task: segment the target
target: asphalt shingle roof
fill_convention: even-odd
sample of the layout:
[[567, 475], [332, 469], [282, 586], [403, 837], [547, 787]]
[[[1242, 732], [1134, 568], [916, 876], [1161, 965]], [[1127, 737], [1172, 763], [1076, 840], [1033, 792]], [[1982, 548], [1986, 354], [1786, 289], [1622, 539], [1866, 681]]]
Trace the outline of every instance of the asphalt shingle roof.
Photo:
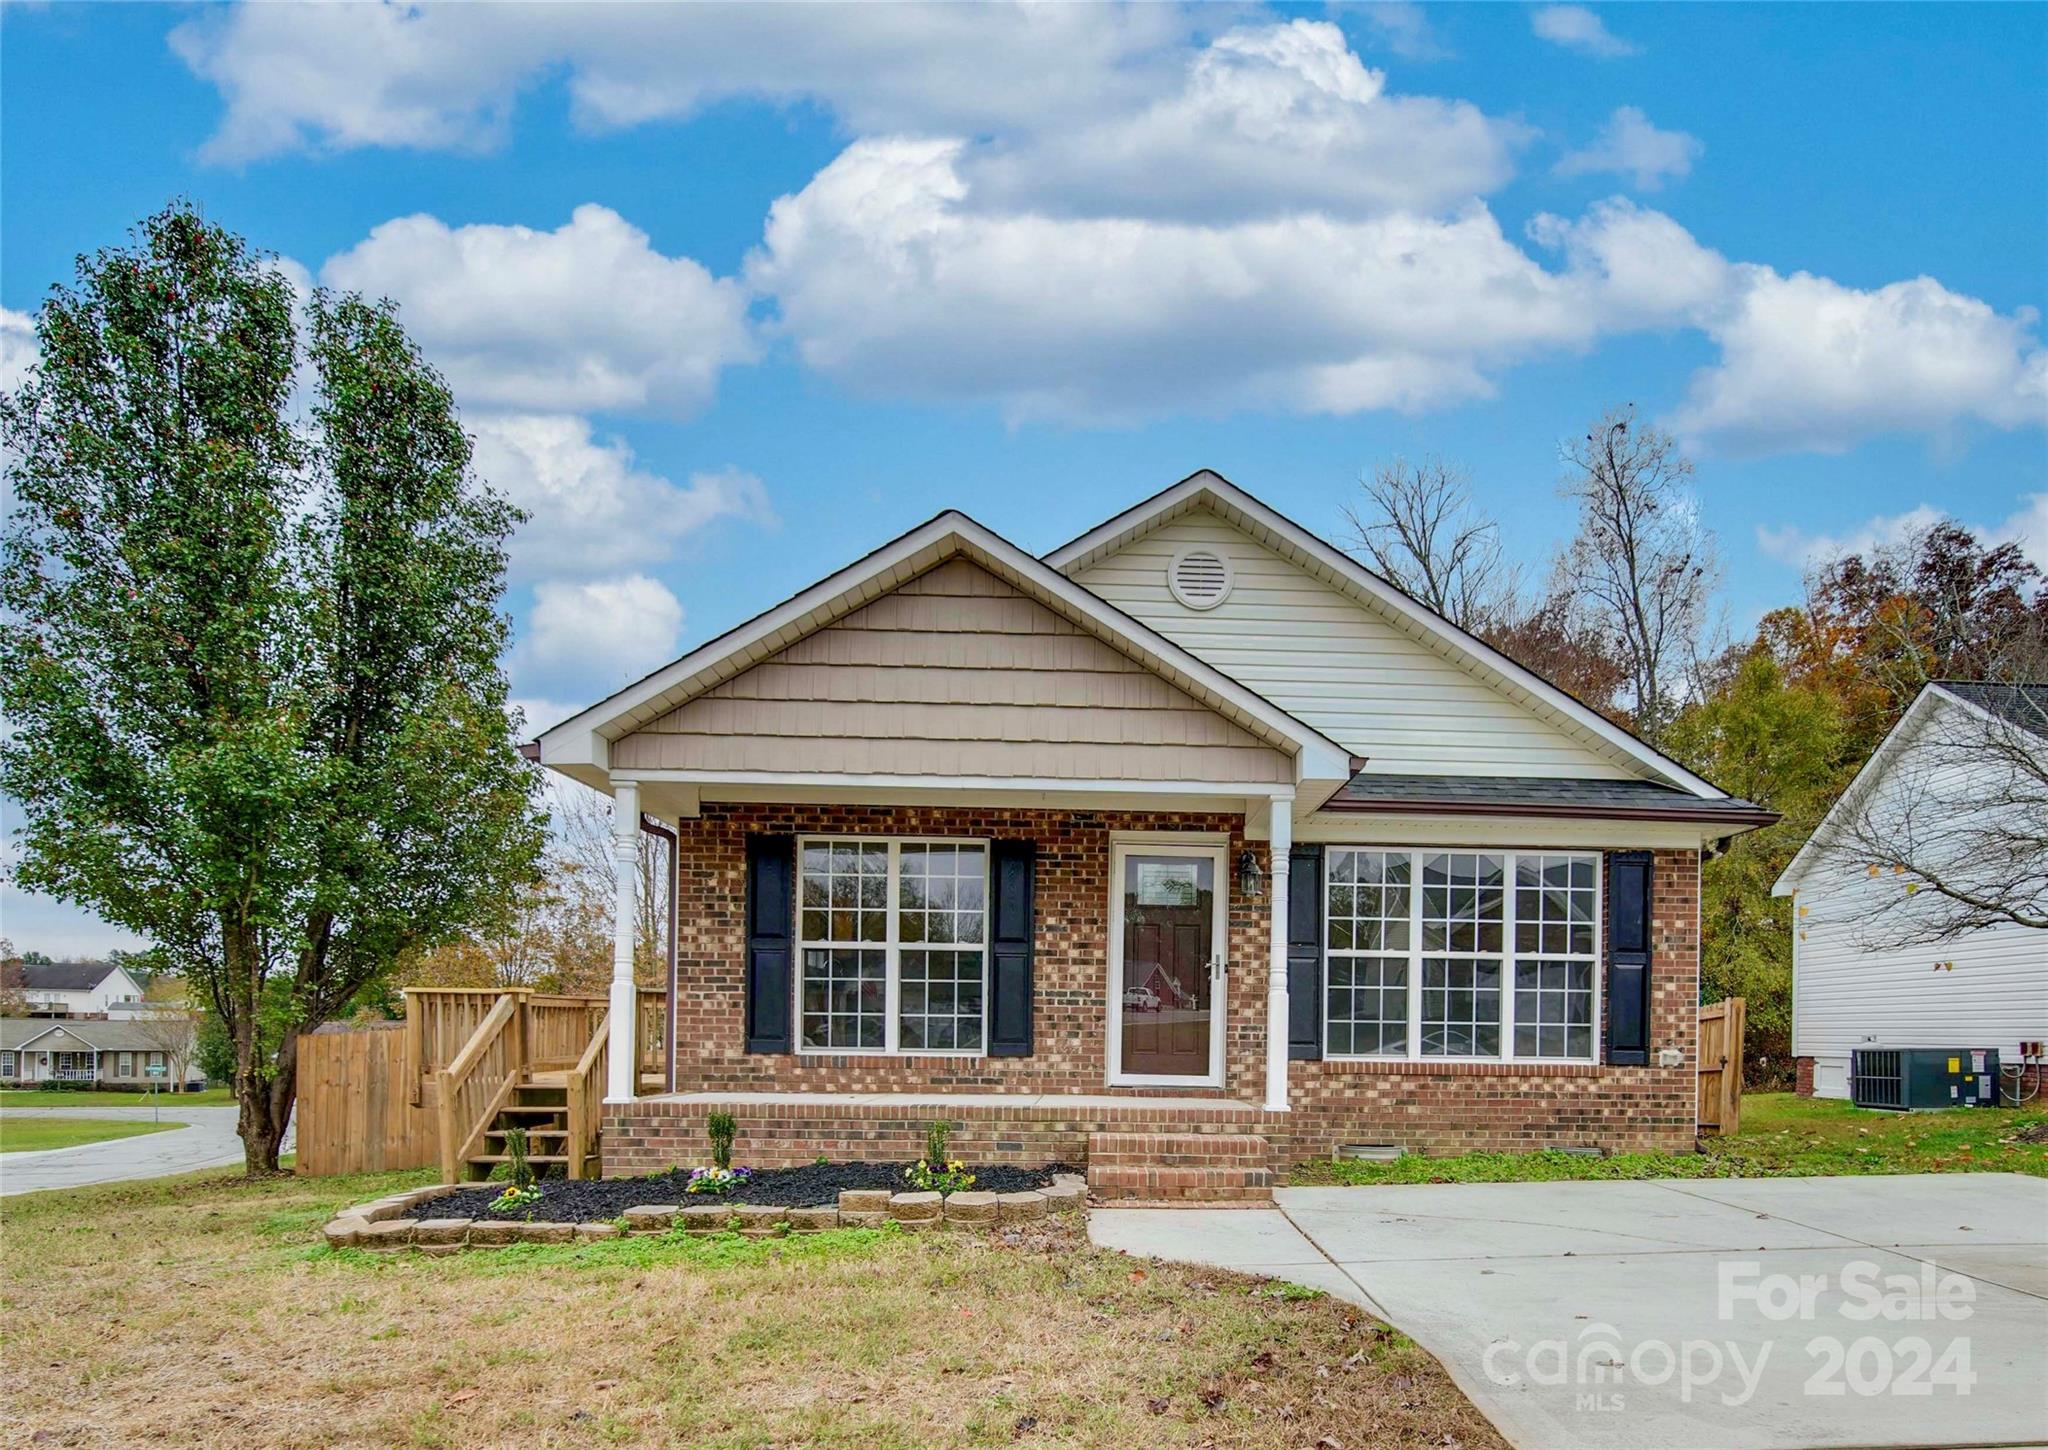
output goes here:
[[61, 962], [42, 964], [22, 964], [23, 986], [26, 990], [91, 991], [116, 970], [114, 964], [103, 962]]
[[1490, 808], [1523, 815], [1551, 809], [1570, 814], [1609, 814], [1697, 819], [1727, 819], [1733, 824], [1761, 824], [1777, 818], [1765, 808], [1735, 797], [1708, 799], [1650, 781], [1525, 777], [1449, 776], [1403, 774], [1361, 774], [1353, 777], [1327, 804], [1330, 809], [1388, 809], [1411, 806], [1419, 813], [1440, 810], [1476, 813]]
[[2048, 737], [2048, 684], [2011, 684], [1965, 681], [1934, 681], [1936, 687], [1988, 712], [2037, 734]]

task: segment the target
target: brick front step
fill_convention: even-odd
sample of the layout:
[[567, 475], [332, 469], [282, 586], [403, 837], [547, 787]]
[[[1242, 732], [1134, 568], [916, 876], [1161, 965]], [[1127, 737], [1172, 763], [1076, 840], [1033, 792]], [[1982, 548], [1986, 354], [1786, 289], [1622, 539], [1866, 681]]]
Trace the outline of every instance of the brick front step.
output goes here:
[[1160, 1203], [1239, 1203], [1271, 1201], [1270, 1146], [1264, 1138], [1249, 1134], [1222, 1134], [1105, 1132], [1090, 1135], [1087, 1172], [1090, 1195], [1101, 1200], [1133, 1200]]

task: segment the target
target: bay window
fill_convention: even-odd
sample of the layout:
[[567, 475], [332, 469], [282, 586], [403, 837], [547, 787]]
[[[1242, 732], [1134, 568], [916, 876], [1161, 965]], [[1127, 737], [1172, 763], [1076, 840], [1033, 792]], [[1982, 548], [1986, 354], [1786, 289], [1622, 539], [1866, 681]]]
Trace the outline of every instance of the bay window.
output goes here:
[[1324, 871], [1326, 1055], [1432, 1059], [1593, 1061], [1595, 1040], [1598, 933], [1598, 858], [1590, 854], [1489, 851], [1431, 851], [1330, 847]]
[[798, 944], [800, 964], [799, 1049], [811, 1052], [978, 1054], [983, 1051], [987, 970], [987, 847], [972, 841], [806, 838], [800, 846]]

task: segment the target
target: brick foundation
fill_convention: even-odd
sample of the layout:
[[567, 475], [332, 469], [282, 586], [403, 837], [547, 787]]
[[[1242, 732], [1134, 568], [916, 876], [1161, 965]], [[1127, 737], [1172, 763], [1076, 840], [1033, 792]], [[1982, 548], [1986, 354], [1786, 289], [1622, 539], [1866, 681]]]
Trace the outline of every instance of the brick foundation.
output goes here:
[[[1269, 904], [1237, 897], [1234, 866], [1245, 845], [1242, 817], [1227, 814], [705, 803], [701, 818], [680, 822], [676, 1090], [681, 1093], [1109, 1094], [1130, 1100], [1130, 1109], [1043, 1110], [945, 1105], [962, 1154], [988, 1160], [1082, 1162], [1090, 1131], [1186, 1132], [1179, 1110], [1145, 1110], [1146, 1098], [1214, 1098], [1218, 1131], [1261, 1132], [1274, 1146], [1275, 1167], [1330, 1153], [1341, 1144], [1389, 1144], [1427, 1154], [1569, 1146], [1635, 1151], [1689, 1149], [1695, 1138], [1699, 865], [1694, 851], [1657, 852], [1653, 880], [1651, 1067], [1297, 1061], [1289, 1064], [1291, 1113], [1262, 1114]], [[750, 1054], [743, 1051], [744, 838], [756, 832], [1029, 838], [1038, 844], [1034, 1054], [1019, 1058]], [[1229, 832], [1229, 919], [1225, 1084], [1221, 1090], [1106, 1087], [1110, 835], [1124, 830]], [[851, 1105], [736, 1105], [742, 1160], [767, 1166], [831, 1157], [914, 1158], [932, 1112], [899, 1116]], [[607, 1115], [605, 1171], [635, 1174], [703, 1158], [703, 1105], [648, 1099]], [[1656, 1066], [1661, 1049], [1677, 1049], [1677, 1066]]]
[[1804, 1098], [1814, 1097], [1815, 1085], [1815, 1059], [1810, 1056], [1801, 1056], [1794, 1059], [1795, 1073], [1795, 1092], [1797, 1096]]

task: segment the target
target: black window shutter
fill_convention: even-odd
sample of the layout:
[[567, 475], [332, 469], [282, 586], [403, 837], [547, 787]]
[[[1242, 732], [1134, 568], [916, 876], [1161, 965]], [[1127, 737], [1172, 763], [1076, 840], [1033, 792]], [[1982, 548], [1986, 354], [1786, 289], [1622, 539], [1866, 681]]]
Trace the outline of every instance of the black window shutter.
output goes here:
[[1322, 1055], [1323, 1001], [1321, 983], [1323, 895], [1323, 848], [1319, 845], [1297, 845], [1290, 850], [1287, 957], [1289, 1002], [1289, 1059], [1319, 1059]]
[[746, 842], [746, 973], [745, 1046], [748, 1053], [787, 1053], [792, 1051], [792, 985], [794, 961], [794, 908], [795, 838], [787, 835], [748, 835]]
[[1608, 1062], [1620, 1065], [1647, 1065], [1649, 1060], [1650, 901], [1652, 858], [1649, 852], [1612, 852], [1607, 855], [1606, 881], [1608, 898], [1607, 945], [1608, 967], [1607, 1000]]
[[988, 1028], [988, 1053], [992, 1056], [1030, 1056], [1033, 1051], [1033, 996], [1035, 916], [1035, 842], [1007, 840], [994, 842], [991, 851], [991, 950], [992, 984]]

